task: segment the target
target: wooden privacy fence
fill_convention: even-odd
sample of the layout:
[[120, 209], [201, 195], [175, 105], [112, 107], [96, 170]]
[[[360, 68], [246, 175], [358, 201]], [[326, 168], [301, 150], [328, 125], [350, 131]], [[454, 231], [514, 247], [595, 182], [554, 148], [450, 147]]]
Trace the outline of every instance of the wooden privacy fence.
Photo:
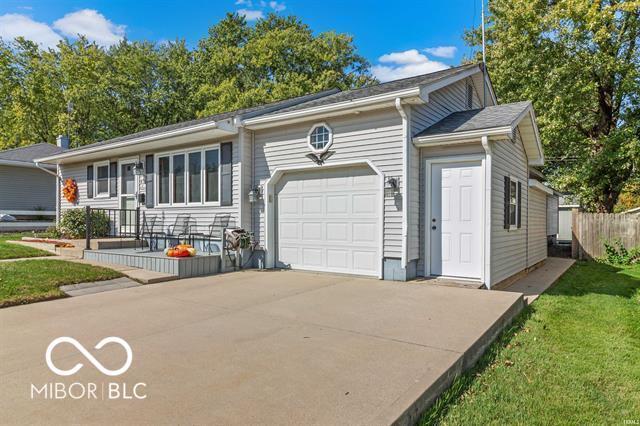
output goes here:
[[640, 246], [640, 215], [634, 214], [585, 213], [574, 209], [572, 212], [572, 257], [576, 259], [591, 259], [603, 257], [605, 254], [604, 243], [620, 240], [624, 246], [628, 249], [633, 247]]

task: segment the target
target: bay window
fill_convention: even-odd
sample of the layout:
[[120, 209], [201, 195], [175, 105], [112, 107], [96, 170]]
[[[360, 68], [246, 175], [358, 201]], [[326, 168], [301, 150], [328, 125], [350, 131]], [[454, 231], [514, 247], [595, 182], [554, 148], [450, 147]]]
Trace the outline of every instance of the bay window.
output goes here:
[[220, 166], [220, 148], [216, 146], [203, 148], [196, 151], [191, 150], [183, 152], [160, 154], [156, 156], [158, 176], [156, 186], [158, 205], [189, 205], [215, 205], [219, 204]]

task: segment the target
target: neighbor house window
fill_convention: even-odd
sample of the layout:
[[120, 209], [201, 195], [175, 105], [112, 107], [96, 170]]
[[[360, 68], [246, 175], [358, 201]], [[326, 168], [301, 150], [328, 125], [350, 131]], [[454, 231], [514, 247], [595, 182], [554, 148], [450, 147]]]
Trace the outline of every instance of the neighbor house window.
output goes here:
[[331, 128], [324, 123], [313, 126], [308, 135], [308, 146], [314, 153], [318, 154], [326, 152], [328, 150], [332, 143], [333, 136]]
[[109, 180], [109, 161], [102, 163], [98, 163], [94, 165], [96, 172], [95, 189], [95, 193], [97, 197], [107, 197], [110, 195]]
[[220, 166], [220, 148], [216, 147], [208, 147], [195, 151], [181, 152], [157, 155], [158, 173], [157, 182], [158, 204], [173, 205], [194, 205], [215, 204], [219, 202]]

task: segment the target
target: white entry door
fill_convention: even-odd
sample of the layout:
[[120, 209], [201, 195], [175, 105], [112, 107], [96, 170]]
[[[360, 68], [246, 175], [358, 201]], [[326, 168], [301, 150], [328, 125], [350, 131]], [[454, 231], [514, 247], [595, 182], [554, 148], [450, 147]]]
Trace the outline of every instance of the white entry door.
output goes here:
[[471, 278], [481, 278], [482, 255], [483, 175], [480, 160], [471, 162], [433, 164], [431, 168], [431, 205], [430, 214], [427, 218], [427, 224], [430, 234], [430, 270], [432, 275]]
[[286, 174], [276, 186], [277, 208], [276, 216], [277, 228], [277, 267], [377, 276], [381, 262], [380, 238], [381, 232], [380, 206], [382, 202], [379, 176], [367, 167], [353, 167], [349, 168]]

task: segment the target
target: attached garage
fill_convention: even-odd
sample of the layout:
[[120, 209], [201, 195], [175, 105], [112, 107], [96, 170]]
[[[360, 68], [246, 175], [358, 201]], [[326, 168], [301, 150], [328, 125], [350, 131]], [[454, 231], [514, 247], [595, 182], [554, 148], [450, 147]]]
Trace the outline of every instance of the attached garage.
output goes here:
[[286, 172], [275, 184], [275, 215], [275, 261], [276, 267], [373, 276], [379, 276], [381, 266], [382, 202], [382, 188], [379, 176], [368, 166], [358, 165], [349, 167], [327, 168], [306, 171]]

